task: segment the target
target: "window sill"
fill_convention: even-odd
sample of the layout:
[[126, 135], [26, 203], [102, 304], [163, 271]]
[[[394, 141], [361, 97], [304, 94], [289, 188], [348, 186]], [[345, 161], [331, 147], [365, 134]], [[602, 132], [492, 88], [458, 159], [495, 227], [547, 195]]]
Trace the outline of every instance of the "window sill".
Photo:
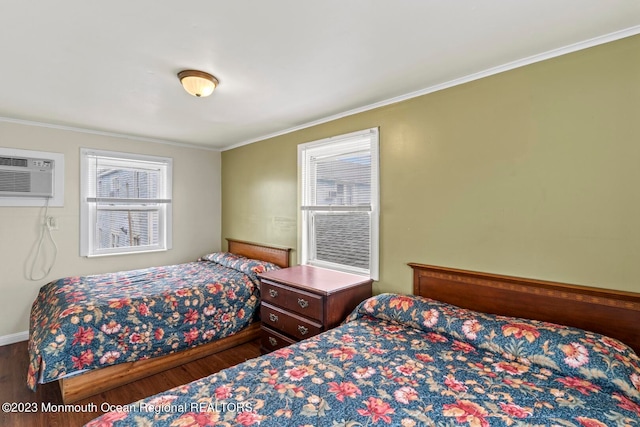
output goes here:
[[95, 258], [112, 256], [123, 255], [142, 254], [168, 251], [171, 248], [163, 248], [161, 249], [152, 249], [144, 250], [128, 251], [112, 252], [106, 253], [88, 254], [83, 256], [89, 258]]

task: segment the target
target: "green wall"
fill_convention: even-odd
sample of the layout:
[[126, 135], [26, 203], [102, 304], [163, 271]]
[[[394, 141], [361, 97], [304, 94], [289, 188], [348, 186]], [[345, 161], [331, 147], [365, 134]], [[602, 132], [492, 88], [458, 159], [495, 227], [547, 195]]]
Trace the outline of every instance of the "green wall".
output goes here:
[[640, 129], [640, 35], [552, 59], [423, 96], [231, 150], [222, 153], [222, 236], [297, 247], [297, 144], [376, 126], [380, 127], [381, 201], [381, 240], [380, 279], [373, 290], [411, 292], [411, 270], [405, 263], [414, 262], [640, 292]]

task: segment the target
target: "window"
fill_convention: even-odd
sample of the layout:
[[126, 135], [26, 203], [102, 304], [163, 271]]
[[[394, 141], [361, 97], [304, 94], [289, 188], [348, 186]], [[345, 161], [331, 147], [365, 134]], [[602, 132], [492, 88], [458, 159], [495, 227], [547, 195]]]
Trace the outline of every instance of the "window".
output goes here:
[[299, 145], [299, 158], [301, 185], [302, 245], [302, 263], [371, 276], [374, 280], [378, 280], [379, 192], [378, 139], [378, 128], [367, 130]]
[[81, 256], [95, 256], [166, 250], [171, 248], [171, 225], [172, 159], [167, 158], [85, 149], [81, 149]]

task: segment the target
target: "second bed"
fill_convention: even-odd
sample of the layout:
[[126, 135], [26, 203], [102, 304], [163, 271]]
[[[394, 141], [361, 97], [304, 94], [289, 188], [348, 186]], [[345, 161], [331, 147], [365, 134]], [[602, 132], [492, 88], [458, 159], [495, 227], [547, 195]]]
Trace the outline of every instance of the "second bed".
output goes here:
[[63, 399], [66, 403], [85, 397], [253, 339], [258, 335], [258, 326], [252, 325], [259, 302], [258, 273], [288, 266], [289, 250], [229, 239], [229, 251], [207, 254], [195, 262], [92, 276], [66, 277], [43, 286], [32, 308], [30, 324], [28, 386], [34, 391], [37, 384], [60, 380]]

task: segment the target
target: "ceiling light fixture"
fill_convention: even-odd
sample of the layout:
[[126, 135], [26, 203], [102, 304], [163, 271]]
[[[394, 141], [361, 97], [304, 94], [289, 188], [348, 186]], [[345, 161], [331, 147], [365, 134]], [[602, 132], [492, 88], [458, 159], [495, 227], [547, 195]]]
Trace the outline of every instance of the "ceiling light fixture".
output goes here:
[[184, 89], [190, 94], [197, 97], [205, 97], [211, 95], [220, 82], [212, 75], [202, 71], [192, 70], [183, 70], [177, 74], [178, 78], [179, 78]]

